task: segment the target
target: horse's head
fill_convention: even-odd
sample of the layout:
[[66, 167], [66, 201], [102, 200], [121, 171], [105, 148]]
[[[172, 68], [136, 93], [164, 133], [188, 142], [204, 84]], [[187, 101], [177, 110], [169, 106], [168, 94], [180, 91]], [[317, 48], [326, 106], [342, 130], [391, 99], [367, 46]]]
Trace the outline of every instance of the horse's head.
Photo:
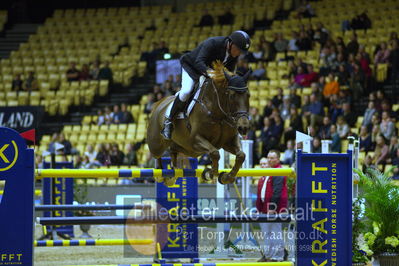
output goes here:
[[250, 94], [248, 89], [247, 82], [250, 74], [250, 70], [243, 76], [235, 75], [231, 77], [228, 73], [224, 72], [225, 77], [228, 83], [227, 88], [226, 87], [229, 100], [229, 105], [231, 118], [235, 121], [238, 131], [242, 135], [246, 135], [250, 127], [249, 116], [249, 100]]

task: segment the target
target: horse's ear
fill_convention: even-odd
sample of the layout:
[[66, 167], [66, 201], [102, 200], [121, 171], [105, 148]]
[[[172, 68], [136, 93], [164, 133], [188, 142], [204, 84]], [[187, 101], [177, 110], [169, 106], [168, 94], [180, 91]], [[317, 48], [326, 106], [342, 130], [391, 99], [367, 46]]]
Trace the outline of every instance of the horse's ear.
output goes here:
[[243, 78], [245, 81], [246, 82], [247, 82], [249, 78], [251, 73], [252, 73], [252, 71], [250, 68], [245, 74], [243, 77]]
[[231, 76], [225, 71], [223, 71], [225, 77], [228, 82], [231, 80]]

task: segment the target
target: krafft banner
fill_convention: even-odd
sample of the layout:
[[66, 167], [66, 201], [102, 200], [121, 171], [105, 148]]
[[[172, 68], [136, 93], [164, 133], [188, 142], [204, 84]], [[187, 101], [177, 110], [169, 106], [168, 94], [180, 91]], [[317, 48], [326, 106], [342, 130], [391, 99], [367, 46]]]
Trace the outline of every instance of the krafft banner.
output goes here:
[[[297, 252], [297, 265], [321, 265], [325, 266], [342, 265], [352, 265], [352, 259], [352, 157], [351, 153], [345, 154], [304, 154], [299, 149], [297, 160], [297, 189], [298, 193], [297, 202], [297, 230], [298, 232], [296, 244]], [[311, 215], [303, 215], [304, 212]]]
[[0, 126], [5, 127], [12, 128], [19, 132], [23, 132], [31, 129], [38, 128], [42, 118], [44, 112], [42, 107], [36, 106], [17, 106], [15, 107], [0, 107]]

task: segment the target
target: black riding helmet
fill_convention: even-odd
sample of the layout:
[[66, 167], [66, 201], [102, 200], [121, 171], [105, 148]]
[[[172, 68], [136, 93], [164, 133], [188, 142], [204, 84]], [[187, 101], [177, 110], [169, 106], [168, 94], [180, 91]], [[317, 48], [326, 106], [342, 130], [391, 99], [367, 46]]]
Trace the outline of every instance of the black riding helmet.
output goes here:
[[240, 30], [234, 32], [228, 37], [234, 45], [235, 44], [242, 52], [246, 53], [247, 52], [249, 48], [251, 43], [249, 35], [245, 32]]

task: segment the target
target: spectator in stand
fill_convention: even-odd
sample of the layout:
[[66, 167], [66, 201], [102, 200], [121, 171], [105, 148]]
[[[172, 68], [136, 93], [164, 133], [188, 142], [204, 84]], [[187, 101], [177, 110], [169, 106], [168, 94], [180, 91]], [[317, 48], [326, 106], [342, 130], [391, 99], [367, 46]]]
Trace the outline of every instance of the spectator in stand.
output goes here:
[[324, 116], [323, 118], [323, 122], [319, 130], [319, 134], [318, 134], [320, 138], [324, 140], [327, 139], [331, 139], [331, 121], [329, 116]]
[[[338, 67], [338, 71], [335, 75], [337, 76], [338, 80], [337, 80], [339, 85], [346, 86], [350, 85], [349, 84], [349, 81], [350, 75], [345, 67], [345, 65], [344, 64], [340, 64]], [[340, 55], [339, 56], [340, 58]]]
[[340, 89], [339, 84], [335, 78], [333, 73], [330, 73], [328, 76], [327, 81], [323, 89], [323, 94], [324, 98], [329, 99], [331, 95], [336, 95], [338, 94]]
[[144, 106], [144, 113], [146, 114], [150, 114], [152, 109], [152, 107], [154, 103], [154, 95], [153, 93], [149, 93], [147, 97], [147, 101]]
[[302, 116], [298, 115], [298, 111], [296, 107], [292, 106], [290, 110], [290, 122], [288, 127], [286, 129], [285, 127], [284, 139], [287, 143], [288, 140], [295, 140], [296, 136], [296, 131], [300, 131], [301, 133], [303, 130]]
[[109, 166], [111, 163], [109, 152], [109, 151], [106, 146], [107, 145], [102, 144], [98, 144], [97, 147], [97, 152], [96, 161], [103, 166]]
[[312, 50], [312, 41], [307, 32], [305, 31], [301, 31], [299, 35], [299, 38], [296, 44], [298, 47], [300, 51], [308, 51]]
[[273, 106], [278, 108], [283, 102], [284, 94], [283, 96], [283, 91], [281, 87], [280, 87], [276, 89], [278, 90], [277, 96], [276, 94], [272, 99]]
[[130, 142], [129, 144], [126, 144], [126, 149], [125, 147], [126, 152], [123, 163], [125, 165], [131, 166], [136, 165], [136, 166], [138, 165], [137, 156], [137, 150], [134, 149], [134, 144], [133, 146]]
[[273, 135], [276, 139], [276, 144], [274, 148], [278, 148], [278, 143], [279, 145], [284, 129], [284, 122], [279, 114], [275, 115], [274, 118]]
[[59, 143], [59, 137], [58, 133], [53, 133], [53, 135], [52, 135], [50, 143], [49, 143], [47, 151], [48, 151], [53, 154], [53, 153], [56, 154], [57, 152], [55, 148], [56, 143]]
[[394, 136], [393, 134], [390, 140], [390, 143], [388, 147], [389, 149], [389, 154], [387, 159], [387, 163], [392, 163], [393, 161], [396, 157], [397, 151], [399, 147], [398, 137], [395, 133]]
[[28, 77], [25, 79], [24, 86], [24, 90], [29, 92], [38, 89], [38, 84], [33, 71], [31, 71], [28, 73]]
[[78, 81], [79, 79], [80, 71], [76, 68], [76, 64], [75, 62], [71, 62], [70, 64], [70, 68], [66, 71], [66, 75], [67, 79], [69, 82], [74, 81]]
[[70, 141], [66, 139], [64, 134], [62, 133], [60, 133], [59, 136], [59, 143], [63, 145], [65, 147], [59, 151], [63, 155], [68, 155], [75, 154], [76, 152], [72, 147], [72, 145]]
[[102, 166], [96, 160], [97, 154], [98, 152], [93, 149], [95, 148], [91, 145], [89, 143], [86, 147], [86, 151], [84, 152], [84, 156], [88, 158], [88, 162], [90, 165], [89, 164], [88, 168], [92, 168], [92, 166]]
[[375, 106], [374, 101], [369, 101], [368, 104], [368, 106], [364, 113], [363, 118], [362, 126], [366, 126], [368, 129], [372, 129], [368, 127], [372, 124], [372, 118], [373, 114], [377, 111], [375, 108]]
[[84, 64], [82, 65], [82, 69], [79, 73], [79, 79], [80, 81], [85, 80], [90, 80], [91, 78], [90, 74], [90, 70], [88, 64]]
[[315, 12], [310, 3], [308, 2], [310, 1], [302, 1], [302, 3], [297, 10], [297, 17], [300, 18], [310, 18], [315, 16]]
[[310, 124], [311, 126], [315, 126], [320, 124], [324, 115], [323, 105], [322, 104], [317, 98], [315, 94], [311, 94], [310, 97], [310, 103], [309, 110], [306, 114], [305, 112], [305, 116], [308, 120], [308, 123], [310, 120]]
[[313, 34], [313, 39], [314, 41], [319, 43], [322, 47], [324, 46], [328, 38], [328, 33], [327, 33], [320, 29], [316, 29], [314, 35]]
[[100, 108], [97, 112], [97, 117], [98, 115], [97, 121], [97, 125], [99, 126], [105, 124], [105, 116], [102, 110]]
[[22, 91], [23, 89], [23, 80], [21, 78], [21, 74], [16, 74], [13, 80], [12, 81], [12, 90], [18, 91]]
[[283, 34], [281, 33], [277, 33], [277, 37], [274, 43], [274, 47], [277, 53], [278, 52], [286, 52], [288, 48], [288, 42], [287, 40], [283, 38]]
[[362, 29], [366, 30], [371, 28], [371, 21], [367, 14], [367, 10], [353, 18], [350, 25], [352, 30], [358, 30]]
[[290, 97], [289, 95], [285, 95], [283, 99], [283, 103], [279, 106], [280, 114], [281, 118], [284, 120], [290, 119], [290, 108], [294, 106], [290, 101]]
[[292, 31], [292, 38], [289, 40], [288, 45], [288, 51], [298, 51], [299, 49], [297, 45], [297, 44], [299, 37], [298, 33], [296, 31]]
[[[268, 214], [276, 214], [287, 211], [288, 202], [287, 179], [285, 176], [264, 176], [259, 179], [257, 193], [256, 207], [259, 213]], [[283, 261], [284, 257], [284, 241], [282, 231], [282, 223], [260, 223], [261, 230], [265, 235], [265, 241], [263, 255], [259, 262], [273, 261]], [[281, 168], [280, 157], [280, 152], [277, 150], [271, 150], [267, 156], [267, 164], [263, 162], [265, 158], [261, 158], [261, 167]], [[279, 237], [274, 237], [271, 235], [279, 235]]]
[[122, 119], [120, 121], [121, 124], [127, 124], [134, 123], [134, 119], [132, 115], [132, 113], [127, 110], [127, 105], [124, 103], [122, 103], [121, 106]]
[[320, 153], [322, 152], [321, 147], [321, 141], [319, 137], [317, 136], [313, 138], [312, 143], [312, 152], [315, 153]]
[[368, 53], [363, 49], [365, 49], [364, 45], [360, 45], [359, 48], [358, 54], [356, 55], [356, 59], [359, 63], [362, 69], [366, 76], [366, 77], [370, 77], [372, 73], [370, 66], [370, 57]]
[[267, 155], [267, 154], [272, 147], [275, 146], [276, 142], [276, 140], [274, 136], [273, 135], [273, 127], [271, 119], [268, 117], [264, 117], [263, 122], [263, 126], [261, 130], [260, 139], [260, 140], [262, 143], [262, 156]]
[[351, 109], [350, 103], [348, 102], [344, 102], [342, 105], [343, 114], [342, 114], [345, 120], [348, 124], [350, 128], [354, 128], [357, 121], [357, 117], [355, 113]]
[[359, 64], [355, 63], [352, 64], [353, 70], [350, 77], [349, 85], [355, 99], [360, 99], [361, 97], [364, 93], [365, 81], [366, 83], [366, 77], [362, 69]]
[[362, 125], [364, 126], [361, 126], [359, 134], [360, 144], [360, 151], [365, 152], [372, 151], [373, 146], [371, 136], [366, 126]]
[[120, 105], [115, 104], [113, 107], [113, 112], [111, 113], [112, 121], [113, 124], [120, 124], [123, 118], [123, 113], [120, 111], [119, 106]]
[[284, 154], [283, 159], [284, 157], [283, 164], [285, 164], [290, 166], [294, 163], [295, 159], [295, 152], [294, 141], [292, 140], [288, 140], [287, 143], [287, 147], [285, 151], [284, 150]]
[[301, 88], [305, 86], [303, 85], [305, 81], [306, 75], [305, 71], [302, 66], [298, 66], [297, 74], [296, 75], [294, 79], [295, 84], [290, 88]]
[[262, 80], [266, 78], [266, 69], [265, 62], [259, 61], [256, 65], [256, 67], [252, 73], [251, 76], [256, 80]]
[[214, 24], [214, 20], [213, 18], [209, 13], [207, 9], [205, 9], [201, 18], [198, 26], [201, 27], [209, 26], [213, 26]]
[[387, 111], [383, 111], [382, 113], [380, 127], [380, 132], [384, 137], [386, 140], [390, 140], [393, 135], [394, 135], [395, 131], [395, 126], [393, 122], [392, 123], [390, 115]]
[[262, 119], [257, 108], [255, 107], [250, 107], [249, 112], [251, 128], [257, 129], [256, 130], [261, 128], [261, 123]]
[[337, 132], [340, 138], [342, 139], [346, 139], [349, 133], [350, 129], [350, 128], [346, 121], [345, 120], [344, 116], [340, 115], [342, 116], [338, 116], [337, 121]]
[[107, 61], [103, 64], [105, 65], [101, 68], [100, 69], [98, 76], [98, 79], [101, 80], [108, 80], [111, 85], [113, 81], [113, 73], [109, 65], [109, 61]]
[[390, 52], [389, 59], [390, 72], [391, 80], [395, 86], [394, 89], [397, 89], [397, 81], [399, 77], [399, 40], [395, 40], [393, 41], [392, 42], [392, 48]]
[[289, 98], [290, 96], [290, 101], [296, 108], [300, 108], [301, 106], [301, 98], [298, 94], [297, 96], [297, 89], [291, 89], [290, 91]]
[[232, 25], [234, 22], [234, 15], [232, 13], [230, 8], [226, 8], [225, 13], [219, 16], [218, 17], [218, 23], [221, 25]]
[[115, 143], [111, 145], [111, 150], [110, 155], [111, 165], [115, 165], [119, 166], [123, 164], [125, 154], [124, 156], [124, 154], [119, 148], [118, 144]]
[[269, 117], [272, 113], [274, 106], [272, 100], [269, 98], [268, 97], [267, 102], [263, 110], [263, 117]]
[[341, 151], [341, 139], [337, 131], [337, 126], [334, 124], [332, 124], [330, 128], [331, 137], [332, 141], [331, 147], [331, 151], [334, 152], [340, 153]]
[[97, 80], [99, 79], [99, 75], [100, 69], [99, 62], [96, 61], [95, 60], [90, 68], [89, 74], [93, 80]]
[[357, 40], [357, 35], [354, 31], [351, 36], [351, 40], [347, 45], [346, 50], [347, 48], [347, 52], [348, 56], [349, 54], [356, 55], [358, 53], [359, 45], [358, 41]]
[[380, 49], [377, 52], [374, 59], [374, 63], [375, 65], [388, 63], [389, 62], [390, 50], [389, 50], [386, 42], [382, 42], [380, 45]]
[[105, 124], [108, 125], [113, 123], [113, 119], [112, 114], [110, 107], [106, 106], [104, 110]]
[[389, 155], [389, 149], [387, 144], [386, 146], [386, 141], [383, 135], [381, 134], [379, 134], [376, 139], [376, 144], [374, 158], [376, 166], [377, 165], [381, 164], [385, 164], [387, 159]]

